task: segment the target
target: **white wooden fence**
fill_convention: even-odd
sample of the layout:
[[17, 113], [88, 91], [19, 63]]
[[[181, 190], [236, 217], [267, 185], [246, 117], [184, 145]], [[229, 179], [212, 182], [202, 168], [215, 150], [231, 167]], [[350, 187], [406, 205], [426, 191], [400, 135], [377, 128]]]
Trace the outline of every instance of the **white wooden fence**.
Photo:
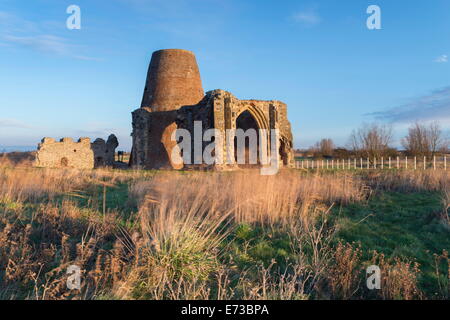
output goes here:
[[349, 170], [376, 169], [404, 169], [417, 170], [421, 169], [424, 170], [428, 169], [435, 170], [440, 169], [447, 170], [447, 156], [441, 157], [434, 157], [430, 159], [426, 157], [406, 157], [401, 159], [400, 157], [392, 158], [370, 158], [334, 159], [311, 159], [297, 160], [294, 166], [298, 169], [309, 169], [332, 170], [339, 169], [343, 170], [345, 169]]

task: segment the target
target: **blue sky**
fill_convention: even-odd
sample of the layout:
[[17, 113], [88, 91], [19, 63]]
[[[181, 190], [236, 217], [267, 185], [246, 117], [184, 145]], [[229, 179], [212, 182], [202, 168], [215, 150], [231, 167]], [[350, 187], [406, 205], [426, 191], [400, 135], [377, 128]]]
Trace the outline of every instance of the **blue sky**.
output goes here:
[[[117, 134], [121, 143], [120, 149], [128, 150], [131, 144], [131, 112], [140, 105], [149, 59], [153, 51], [165, 48], [180, 48], [194, 51], [197, 57], [205, 91], [219, 88], [230, 91], [239, 98], [274, 99], [286, 101], [295, 139], [295, 147], [307, 147], [323, 137], [333, 138], [338, 145], [344, 146], [351, 131], [363, 122], [393, 122], [397, 139], [401, 137], [410, 122], [417, 120], [439, 120], [444, 130], [450, 127], [450, 1], [364, 0], [281, 1], [219, 0], [0, 0], [0, 146], [35, 146], [43, 136], [61, 137], [72, 136], [106, 137], [112, 132]], [[368, 30], [366, 8], [373, 3], [381, 8], [382, 30]], [[81, 9], [81, 30], [66, 29], [67, 7], [76, 3]]]

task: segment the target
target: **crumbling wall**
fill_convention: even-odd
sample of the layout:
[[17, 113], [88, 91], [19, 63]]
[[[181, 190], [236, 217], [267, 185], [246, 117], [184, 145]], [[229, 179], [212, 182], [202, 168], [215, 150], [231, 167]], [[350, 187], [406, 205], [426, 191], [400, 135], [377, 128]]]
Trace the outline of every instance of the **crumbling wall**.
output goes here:
[[[197, 105], [184, 106], [177, 110], [156, 112], [148, 108], [141, 108], [133, 111], [133, 146], [131, 166], [149, 169], [179, 169], [199, 166], [194, 157], [194, 141], [191, 142], [190, 165], [175, 164], [172, 158], [177, 142], [171, 140], [172, 134], [176, 129], [185, 129], [191, 133], [191, 139], [195, 137], [194, 123], [199, 120], [202, 125], [202, 134], [208, 129], [217, 129], [224, 139], [222, 152], [224, 160], [235, 155], [227, 155], [227, 143], [235, 143], [227, 140], [226, 130], [236, 129], [237, 119], [243, 112], [248, 111], [255, 120], [259, 129], [265, 129], [266, 138], [269, 144], [267, 150], [270, 154], [271, 129], [280, 129], [278, 156], [282, 166], [292, 166], [294, 162], [292, 143], [291, 125], [287, 119], [287, 106], [282, 102], [275, 100], [266, 101], [256, 100], [239, 100], [229, 92], [222, 90], [214, 90], [207, 93]], [[233, 168], [237, 165], [228, 164], [216, 165], [217, 169]], [[203, 148], [211, 142], [204, 142], [201, 137]]]
[[77, 143], [70, 138], [63, 138], [58, 142], [52, 138], [44, 138], [38, 146], [35, 165], [39, 167], [62, 167], [86, 169], [90, 169], [94, 168], [94, 153], [91, 147], [90, 138], [80, 138]]
[[84, 169], [90, 169], [105, 166], [113, 166], [115, 159], [115, 150], [118, 145], [118, 141], [115, 135], [110, 135], [106, 143], [103, 139], [96, 139], [93, 144], [89, 138], [81, 138], [76, 142], [71, 138], [62, 138], [59, 142], [52, 138], [43, 138], [38, 147], [36, 155], [35, 166], [40, 167], [45, 167], [60, 168], [62, 167]]
[[[214, 123], [214, 128], [219, 129], [225, 138], [227, 129], [236, 129], [237, 118], [244, 112], [248, 111], [256, 121], [259, 129], [265, 129], [267, 133], [267, 137], [269, 144], [271, 140], [271, 129], [278, 129], [280, 134], [279, 141], [280, 148], [279, 153], [281, 164], [285, 166], [294, 166], [293, 138], [291, 131], [291, 126], [287, 116], [287, 105], [281, 101], [275, 100], [241, 100], [237, 98], [229, 92], [222, 90], [214, 90], [206, 93], [206, 100], [213, 111]], [[226, 143], [224, 143], [224, 148], [223, 153], [225, 158], [227, 156]]]
[[115, 161], [115, 150], [119, 145], [116, 135], [111, 134], [106, 142], [104, 139], [98, 138], [90, 145], [94, 153], [94, 167], [113, 166]]
[[180, 169], [183, 167], [173, 162], [171, 155], [173, 148], [177, 145], [176, 141], [171, 140], [172, 133], [178, 128], [176, 123], [177, 115], [177, 111], [151, 112], [149, 108], [141, 108], [133, 111], [133, 130], [132, 134], [133, 140], [132, 152], [130, 162], [131, 165], [137, 168], [148, 169]]

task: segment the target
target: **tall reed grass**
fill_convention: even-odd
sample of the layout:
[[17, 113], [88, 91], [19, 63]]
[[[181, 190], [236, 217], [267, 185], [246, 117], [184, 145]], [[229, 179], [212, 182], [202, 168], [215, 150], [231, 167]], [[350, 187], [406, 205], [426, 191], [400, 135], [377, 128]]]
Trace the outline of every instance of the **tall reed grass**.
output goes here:
[[[1, 167], [0, 172], [0, 299], [7, 299], [291, 299], [350, 299], [366, 297], [367, 293], [361, 288], [364, 266], [361, 249], [351, 244], [333, 244], [335, 230], [330, 221], [331, 207], [365, 202], [377, 190], [398, 190], [406, 192], [429, 190], [443, 192], [443, 202], [448, 220], [448, 187], [449, 175], [432, 171], [359, 174], [349, 172], [311, 173], [284, 171], [275, 176], [261, 176], [251, 171], [215, 173], [140, 172], [136, 171], [14, 168]], [[237, 243], [236, 230], [244, 224], [263, 229], [263, 235], [284, 234], [289, 240], [290, 260], [283, 264], [273, 261], [269, 264], [258, 263], [244, 268], [232, 257], [232, 246], [240, 246], [244, 256], [253, 239]], [[408, 261], [394, 260], [375, 254], [373, 260], [389, 271], [383, 281], [385, 288], [374, 297], [380, 299], [415, 299], [423, 297], [417, 286], [419, 267]], [[118, 184], [129, 185], [125, 195], [128, 213], [116, 207], [101, 211], [94, 205], [100, 187], [108, 198]], [[83, 284], [81, 290], [69, 291], [66, 286], [67, 267], [74, 264], [83, 269]], [[81, 195], [86, 198], [82, 205], [76, 198]]]

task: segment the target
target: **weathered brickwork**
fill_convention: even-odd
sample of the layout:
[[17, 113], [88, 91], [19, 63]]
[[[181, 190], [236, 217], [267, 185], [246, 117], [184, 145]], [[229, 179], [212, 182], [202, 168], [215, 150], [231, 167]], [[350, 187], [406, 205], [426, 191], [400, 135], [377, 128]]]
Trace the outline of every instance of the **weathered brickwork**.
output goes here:
[[110, 135], [106, 143], [103, 139], [96, 139], [92, 144], [89, 138], [81, 138], [76, 142], [71, 138], [64, 138], [58, 141], [52, 138], [44, 138], [38, 146], [36, 155], [35, 166], [40, 167], [53, 167], [51, 168], [63, 167], [83, 169], [90, 169], [105, 166], [111, 166], [114, 164], [115, 150], [119, 144], [115, 135]]
[[[130, 165], [137, 167], [151, 169], [157, 168], [178, 169], [185, 169], [199, 166], [194, 164], [175, 164], [172, 158], [173, 154], [177, 152], [176, 143], [170, 138], [176, 129], [186, 129], [194, 136], [194, 121], [201, 121], [203, 132], [208, 129], [218, 129], [226, 139], [226, 129], [265, 129], [266, 137], [270, 143], [271, 129], [279, 129], [277, 157], [281, 166], [292, 166], [294, 162], [291, 126], [287, 117], [287, 106], [282, 102], [274, 100], [267, 101], [255, 100], [240, 100], [230, 93], [223, 90], [216, 90], [210, 91], [203, 95], [198, 67], [193, 53], [183, 50], [159, 50], [153, 54], [149, 69], [143, 100], [141, 107], [132, 113], [133, 123], [133, 144]], [[212, 166], [218, 169], [238, 168], [237, 165], [224, 164]], [[227, 156], [234, 157], [234, 155], [227, 155], [227, 143], [235, 143], [230, 141], [223, 141], [223, 150], [224, 160]], [[203, 142], [203, 148], [211, 142]], [[192, 155], [194, 148], [192, 143]]]

